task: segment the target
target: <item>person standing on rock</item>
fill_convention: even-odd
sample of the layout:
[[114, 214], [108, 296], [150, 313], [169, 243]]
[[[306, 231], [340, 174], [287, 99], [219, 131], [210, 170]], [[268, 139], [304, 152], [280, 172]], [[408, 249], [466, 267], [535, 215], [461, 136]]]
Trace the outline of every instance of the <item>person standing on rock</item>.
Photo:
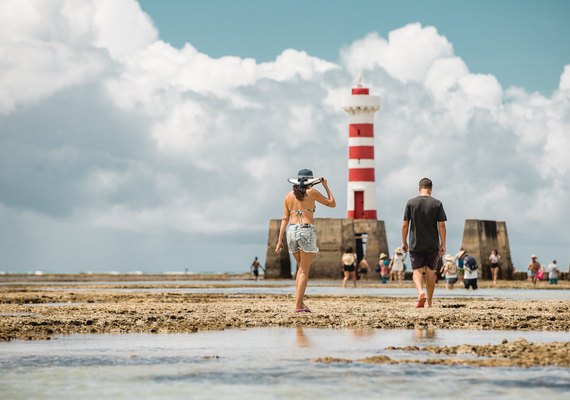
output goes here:
[[[432, 300], [435, 287], [435, 271], [440, 257], [446, 252], [446, 227], [445, 223], [447, 219], [442, 202], [431, 196], [433, 184], [429, 178], [422, 178], [419, 183], [419, 196], [408, 200], [405, 209], [402, 227], [402, 251], [409, 252], [413, 273], [413, 280], [418, 293], [417, 308], [432, 306]], [[426, 278], [426, 285], [427, 299], [423, 289], [423, 277], [424, 273]], [[410, 243], [408, 248], [408, 232]]]
[[[334, 197], [328, 186], [326, 178], [314, 178], [311, 170], [303, 169], [298, 172], [298, 177], [287, 180], [294, 185], [292, 190], [285, 196], [283, 206], [283, 213], [278, 240], [275, 249], [275, 253], [280, 253], [284, 246], [283, 241], [286, 234], [289, 251], [294, 257], [297, 263], [295, 305], [295, 312], [311, 312], [304, 302], [304, 296], [308, 281], [309, 272], [314, 256], [318, 252], [316, 231], [314, 225], [315, 201], [333, 209], [336, 205]], [[327, 192], [327, 198], [311, 186], [321, 183]]]

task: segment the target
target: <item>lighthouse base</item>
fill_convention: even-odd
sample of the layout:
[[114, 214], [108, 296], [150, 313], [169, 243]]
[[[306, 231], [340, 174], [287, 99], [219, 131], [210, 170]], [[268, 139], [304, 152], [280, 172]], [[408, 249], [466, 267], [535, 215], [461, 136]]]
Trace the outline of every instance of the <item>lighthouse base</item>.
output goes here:
[[[343, 277], [343, 272], [341, 260], [342, 255], [347, 247], [352, 247], [360, 258], [365, 257], [373, 272], [378, 262], [380, 253], [389, 254], [384, 221], [372, 219], [359, 219], [315, 218], [314, 223], [317, 233], [317, 245], [320, 251], [315, 257], [309, 274], [310, 278], [320, 278], [339, 279]], [[286, 242], [283, 251], [277, 256], [274, 251], [278, 236], [281, 219], [271, 219], [269, 225], [268, 240], [265, 267], [265, 279], [290, 278], [295, 276], [296, 266], [293, 258], [293, 267], [291, 263]]]

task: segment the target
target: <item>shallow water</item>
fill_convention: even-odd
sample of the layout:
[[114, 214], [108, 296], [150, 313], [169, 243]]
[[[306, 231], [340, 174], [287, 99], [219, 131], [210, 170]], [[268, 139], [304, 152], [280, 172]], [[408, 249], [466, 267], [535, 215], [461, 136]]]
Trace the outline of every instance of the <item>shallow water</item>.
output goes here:
[[355, 359], [381, 354], [398, 357], [422, 358], [422, 353], [388, 352], [386, 346], [478, 344], [498, 343], [505, 338], [511, 340], [521, 337], [537, 342], [570, 340], [567, 332], [543, 332], [435, 330], [338, 330], [291, 328], [259, 328], [255, 329], [161, 335], [134, 334], [118, 335], [75, 335], [59, 337], [55, 340], [31, 342], [19, 341], [0, 343], [0, 385], [4, 399], [35, 398], [194, 398], [212, 399], [303, 398], [327, 399], [354, 398], [464, 398], [479, 397], [512, 399], [531, 398], [566, 399], [570, 386], [570, 370], [559, 368], [490, 368], [411, 365], [326, 364], [311, 362], [312, 358], [328, 356]]
[[[46, 291], [61, 291], [84, 292], [90, 291], [105, 292], [127, 292], [160, 293], [235, 294], [268, 294], [291, 295], [295, 293], [294, 282], [288, 285], [260, 286], [247, 285], [243, 286], [209, 287], [181, 288], [172, 287], [164, 288], [126, 288], [122, 287], [116, 288], [45, 288]], [[570, 300], [570, 290], [505, 289], [501, 288], [470, 290], [459, 288], [452, 290], [437, 288], [434, 296], [442, 298], [464, 298], [505, 299], [525, 301], [532, 300]], [[413, 288], [384, 288], [380, 287], [344, 288], [335, 283], [335, 286], [317, 286], [309, 284], [306, 295], [355, 296], [394, 297], [416, 297], [418, 292]]]
[[[291, 280], [183, 280], [177, 281], [165, 280], [155, 281], [99, 281], [83, 282], [73, 281], [51, 282], [47, 281], [27, 282], [22, 281], [0, 282], [0, 286], [23, 285], [30, 285], [45, 286], [44, 290], [51, 291], [72, 291], [76, 292], [87, 291], [110, 292], [178, 293], [219, 294], [283, 294], [292, 295], [295, 291], [295, 283]], [[453, 290], [448, 290], [441, 287], [437, 288], [434, 296], [445, 298], [468, 298], [505, 299], [526, 301], [531, 300], [570, 300], [570, 289], [527, 289], [487, 288], [474, 290], [465, 290], [459, 285]], [[417, 293], [414, 288], [408, 287], [354, 287], [342, 288], [338, 280], [316, 280], [310, 282], [307, 291], [307, 295], [358, 296], [395, 297], [416, 297]], [[117, 287], [99, 288], [87, 288], [95, 285], [100, 286], [109, 285]], [[186, 288], [176, 286], [191, 286], [196, 287]], [[136, 288], [129, 288], [129, 286], [144, 286]], [[159, 285], [168, 287], [150, 287]]]

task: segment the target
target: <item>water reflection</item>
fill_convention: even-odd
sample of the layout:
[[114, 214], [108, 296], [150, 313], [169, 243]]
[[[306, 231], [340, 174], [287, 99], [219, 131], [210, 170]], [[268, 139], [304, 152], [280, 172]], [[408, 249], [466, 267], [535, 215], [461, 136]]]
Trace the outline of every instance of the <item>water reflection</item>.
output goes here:
[[435, 328], [431, 327], [427, 327], [429, 328], [416, 328], [414, 331], [415, 340], [420, 342], [424, 340], [422, 339], [435, 339], [436, 337], [436, 332]]
[[295, 331], [295, 337], [297, 346], [304, 348], [309, 347], [310, 347], [310, 341], [308, 337], [305, 333], [302, 327], [297, 327]]
[[355, 328], [349, 330], [352, 335], [358, 339], [368, 339], [375, 335], [376, 334], [376, 330], [372, 328]]

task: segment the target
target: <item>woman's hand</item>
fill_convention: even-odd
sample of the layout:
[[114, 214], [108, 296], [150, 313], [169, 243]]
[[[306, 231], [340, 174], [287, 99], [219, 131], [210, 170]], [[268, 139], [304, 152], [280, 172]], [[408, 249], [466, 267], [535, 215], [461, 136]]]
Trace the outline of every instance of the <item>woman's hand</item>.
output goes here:
[[321, 182], [324, 187], [327, 187], [328, 185], [328, 181], [323, 177], [319, 178], [321, 179]]
[[284, 246], [282, 242], [280, 241], [279, 241], [276, 246], [275, 249], [275, 253], [278, 254], [283, 250]]

